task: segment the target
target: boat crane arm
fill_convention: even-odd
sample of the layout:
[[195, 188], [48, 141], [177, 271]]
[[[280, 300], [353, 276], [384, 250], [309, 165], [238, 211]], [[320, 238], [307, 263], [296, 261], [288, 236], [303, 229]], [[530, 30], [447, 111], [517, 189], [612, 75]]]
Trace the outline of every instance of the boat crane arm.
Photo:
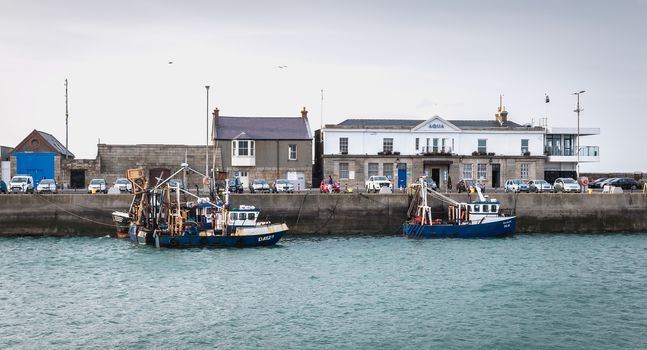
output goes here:
[[482, 193], [479, 185], [475, 183], [474, 187], [478, 195], [480, 201], [482, 202], [486, 202], [486, 198], [485, 197]]

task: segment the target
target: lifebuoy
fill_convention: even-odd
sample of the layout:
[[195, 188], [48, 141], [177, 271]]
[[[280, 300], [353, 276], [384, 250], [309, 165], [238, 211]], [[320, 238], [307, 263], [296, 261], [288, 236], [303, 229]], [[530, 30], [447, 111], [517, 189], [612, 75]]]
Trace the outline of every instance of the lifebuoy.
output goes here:
[[588, 179], [589, 178], [584, 177], [583, 179], [582, 177], [581, 183], [582, 181], [582, 185], [587, 186], [589, 182]]
[[204, 176], [203, 179], [203, 185], [208, 186], [210, 183], [210, 178], [208, 176]]

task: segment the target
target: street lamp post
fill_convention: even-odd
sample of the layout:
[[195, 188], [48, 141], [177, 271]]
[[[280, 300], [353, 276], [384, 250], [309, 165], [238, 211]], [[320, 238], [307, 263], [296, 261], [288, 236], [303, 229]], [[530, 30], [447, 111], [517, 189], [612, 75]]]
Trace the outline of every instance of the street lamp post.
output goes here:
[[206, 87], [206, 145], [205, 152], [206, 150], [205, 169], [205, 176], [208, 176], [209, 173], [208, 168], [208, 161], [209, 157], [208, 153], [209, 145], [209, 90], [210, 86], [206, 84], [205, 89]]
[[579, 170], [580, 156], [580, 145], [579, 141], [580, 137], [580, 113], [583, 109], [580, 108], [580, 94], [585, 93], [585, 89], [580, 91], [572, 94], [577, 96], [577, 108], [573, 111], [577, 113], [577, 133], [576, 146], [577, 158], [576, 173], [578, 181], [579, 181], [580, 174]]

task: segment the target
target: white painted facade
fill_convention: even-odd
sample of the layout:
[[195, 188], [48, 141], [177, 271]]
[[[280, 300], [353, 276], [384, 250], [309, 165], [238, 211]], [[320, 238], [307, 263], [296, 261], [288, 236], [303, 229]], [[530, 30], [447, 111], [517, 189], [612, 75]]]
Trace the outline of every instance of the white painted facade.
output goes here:
[[327, 126], [324, 130], [324, 155], [342, 155], [341, 138], [347, 138], [347, 154], [354, 155], [375, 155], [384, 151], [385, 139], [392, 139], [392, 152], [397, 152], [401, 155], [416, 155], [438, 151], [435, 153], [444, 152], [459, 155], [469, 155], [479, 151], [479, 140], [485, 140], [485, 152], [499, 156], [504, 155], [517, 156], [522, 155], [522, 140], [527, 140], [527, 148], [531, 155], [544, 155], [544, 128], [514, 128], [498, 130], [491, 130], [485, 129], [479, 130], [471, 129], [463, 130], [440, 117], [436, 116], [411, 129], [367, 129], [337, 128], [333, 126]]

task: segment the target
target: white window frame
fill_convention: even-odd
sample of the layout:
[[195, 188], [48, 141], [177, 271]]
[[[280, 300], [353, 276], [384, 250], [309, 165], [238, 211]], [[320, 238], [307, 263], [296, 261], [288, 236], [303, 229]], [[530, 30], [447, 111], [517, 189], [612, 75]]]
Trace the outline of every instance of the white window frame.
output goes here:
[[340, 179], [348, 179], [349, 177], [349, 163], [347, 162], [341, 162], [340, 164], [339, 162], [339, 167]]
[[392, 138], [383, 138], [383, 152], [385, 153], [390, 152], [392, 153], [394, 149], [394, 139]]
[[341, 154], [348, 154], [348, 146], [349, 138], [347, 137], [340, 137], [339, 140], [339, 150]]
[[473, 164], [463, 164], [463, 168], [462, 171], [463, 175], [463, 179], [473, 179]]
[[477, 176], [479, 180], [485, 180], [487, 177], [487, 164], [485, 163], [478, 163], [477, 166]]
[[[236, 140], [232, 141], [232, 156], [237, 157], [253, 157], [255, 152], [255, 142], [252, 140]], [[244, 149], [248, 150], [246, 155], [241, 155], [240, 153], [241, 147], [240, 147], [243, 142], [247, 145]]]
[[288, 160], [297, 160], [297, 145], [295, 144], [289, 144], [288, 147]]
[[529, 174], [530, 164], [528, 163], [521, 163], [520, 166], [520, 177], [523, 179], [527, 179], [529, 178]]
[[[529, 139], [521, 139], [521, 153], [522, 155], [529, 151]], [[526, 144], [524, 147], [524, 140]]]
[[[477, 151], [480, 153], [487, 153], [487, 139], [478, 139], [477, 144]], [[482, 147], [480, 144], [482, 140], [484, 144]], [[482, 151], [481, 152], [481, 147], [484, 150]]]

